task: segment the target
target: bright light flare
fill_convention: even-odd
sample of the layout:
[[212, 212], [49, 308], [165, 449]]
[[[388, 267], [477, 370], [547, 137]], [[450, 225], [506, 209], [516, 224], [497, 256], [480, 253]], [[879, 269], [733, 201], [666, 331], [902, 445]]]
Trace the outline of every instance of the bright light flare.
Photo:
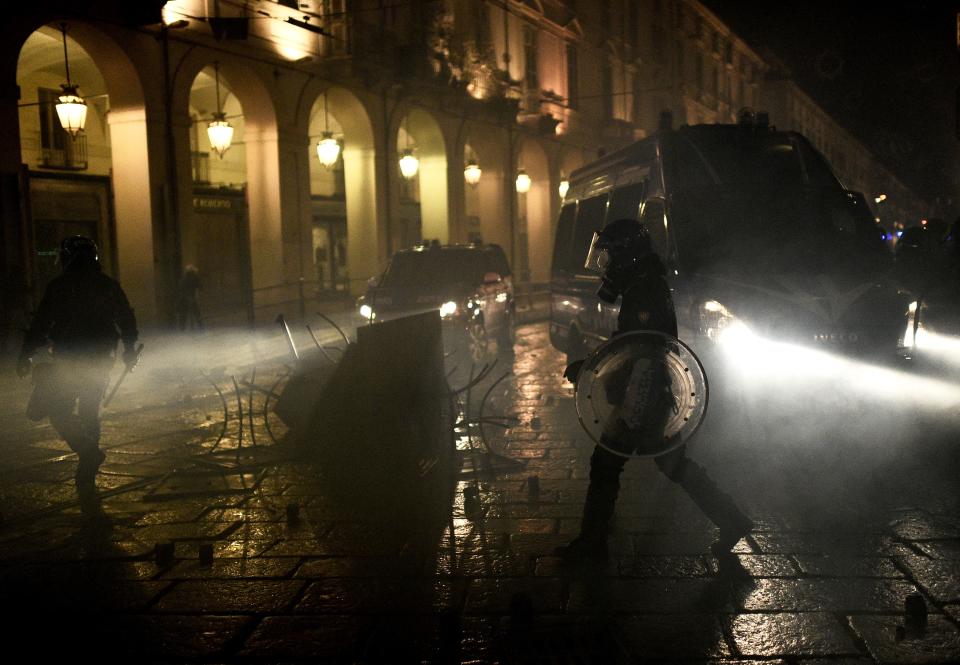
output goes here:
[[376, 317], [373, 308], [366, 304], [360, 305], [359, 312], [364, 319], [371, 320]]
[[77, 92], [78, 86], [62, 85], [63, 94], [59, 96], [55, 106], [61, 126], [72, 136], [76, 136], [84, 128], [87, 111], [87, 104]]
[[332, 168], [338, 161], [341, 150], [340, 143], [333, 136], [331, 132], [326, 131], [318, 142], [316, 148], [317, 155], [321, 165], [328, 169]]
[[758, 339], [751, 330], [748, 325], [738, 320], [733, 320], [719, 331], [717, 340], [720, 345], [729, 349], [740, 350], [747, 350]]
[[447, 301], [441, 305], [439, 310], [441, 318], [449, 318], [455, 316], [458, 310], [457, 302], [452, 301]]
[[419, 168], [419, 160], [413, 153], [412, 149], [405, 149], [402, 154], [399, 160], [399, 165], [402, 176], [407, 180], [411, 180], [417, 175]]
[[960, 337], [933, 332], [925, 329], [921, 326], [917, 329], [913, 346], [918, 350], [928, 354], [930, 360], [940, 361], [954, 365], [960, 365]]
[[[727, 351], [726, 371], [730, 372], [742, 389], [760, 399], [773, 402], [779, 399], [793, 404], [794, 408], [808, 410], [814, 418], [816, 411], [841, 401], [856, 402], [871, 408], [909, 405], [919, 410], [943, 411], [960, 409], [960, 384], [917, 375], [891, 368], [874, 365], [860, 360], [794, 344], [773, 341], [741, 331], [735, 338], [737, 344], [722, 344], [721, 348]], [[960, 357], [960, 340], [956, 340], [954, 348]]]

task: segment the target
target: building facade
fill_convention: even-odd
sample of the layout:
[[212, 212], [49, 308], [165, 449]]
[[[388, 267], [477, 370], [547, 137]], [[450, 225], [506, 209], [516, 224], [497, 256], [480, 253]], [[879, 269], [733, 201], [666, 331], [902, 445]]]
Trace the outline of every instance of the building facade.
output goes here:
[[[4, 331], [21, 328], [55, 267], [56, 246], [64, 236], [81, 232], [98, 239], [106, 269], [122, 281], [143, 323], [165, 325], [175, 320], [178, 279], [188, 264], [201, 274], [204, 315], [211, 323], [248, 324], [269, 319], [298, 299], [359, 293], [396, 250], [426, 240], [498, 243], [506, 249], [519, 281], [546, 282], [562, 181], [575, 169], [600, 155], [658, 130], [668, 110], [674, 124], [735, 121], [739, 109], [765, 104], [766, 62], [702, 5], [692, 0], [185, 0], [124, 3], [115, 0], [78, 5], [58, 1], [18, 13], [4, 24], [1, 108], [9, 129], [0, 139], [0, 213], [3, 217]], [[55, 105], [68, 76], [87, 104], [84, 130], [72, 137], [59, 124]], [[875, 169], [867, 151], [851, 139], [840, 149], [853, 174]], [[773, 113], [774, 122], [803, 130], [800, 102], [787, 101]], [[215, 122], [227, 123], [232, 134], [228, 149], [207, 130]], [[798, 89], [784, 95], [817, 109]]]

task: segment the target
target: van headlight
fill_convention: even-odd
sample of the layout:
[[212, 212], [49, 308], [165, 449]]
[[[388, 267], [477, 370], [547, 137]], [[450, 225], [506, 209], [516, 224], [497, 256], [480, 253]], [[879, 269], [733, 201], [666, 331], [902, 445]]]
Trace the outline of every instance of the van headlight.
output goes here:
[[362, 304], [359, 309], [359, 312], [362, 317], [368, 320], [371, 320], [375, 318], [375, 313], [371, 306], [367, 304]]

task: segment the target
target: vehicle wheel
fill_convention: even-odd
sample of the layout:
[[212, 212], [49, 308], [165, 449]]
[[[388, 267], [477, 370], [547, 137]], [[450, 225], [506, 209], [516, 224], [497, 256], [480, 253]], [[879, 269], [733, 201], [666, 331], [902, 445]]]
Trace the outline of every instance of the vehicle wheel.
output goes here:
[[516, 339], [516, 327], [515, 312], [511, 309], [508, 314], [498, 336], [498, 352], [512, 355], [514, 346]]
[[483, 322], [479, 320], [469, 322], [467, 330], [469, 352], [470, 360], [476, 365], [482, 364], [486, 359], [488, 355], [489, 343], [489, 339]]

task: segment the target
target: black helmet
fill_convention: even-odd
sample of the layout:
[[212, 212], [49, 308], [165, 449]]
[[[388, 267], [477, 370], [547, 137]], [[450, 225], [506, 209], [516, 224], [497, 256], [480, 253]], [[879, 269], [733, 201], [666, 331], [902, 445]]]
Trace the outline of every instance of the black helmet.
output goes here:
[[644, 256], [652, 251], [652, 245], [649, 232], [645, 225], [633, 219], [624, 218], [609, 223], [600, 232], [595, 233], [585, 263], [586, 269], [603, 273], [612, 261], [623, 259], [634, 260]]
[[66, 238], [61, 242], [59, 258], [60, 263], [63, 269], [82, 264], [97, 264], [99, 260], [98, 248], [95, 242], [86, 236], [77, 235]]

